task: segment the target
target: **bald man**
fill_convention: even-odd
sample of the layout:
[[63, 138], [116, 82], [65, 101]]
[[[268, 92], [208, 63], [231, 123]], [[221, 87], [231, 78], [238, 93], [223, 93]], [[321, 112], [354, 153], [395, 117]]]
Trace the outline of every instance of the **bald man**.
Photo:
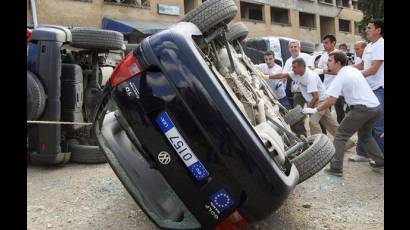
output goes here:
[[362, 61], [362, 56], [365, 48], [367, 44], [365, 41], [358, 41], [356, 42], [355, 42], [354, 46], [355, 54], [356, 58], [355, 59], [355, 63], [353, 64], [357, 65], [355, 64], [360, 64]]

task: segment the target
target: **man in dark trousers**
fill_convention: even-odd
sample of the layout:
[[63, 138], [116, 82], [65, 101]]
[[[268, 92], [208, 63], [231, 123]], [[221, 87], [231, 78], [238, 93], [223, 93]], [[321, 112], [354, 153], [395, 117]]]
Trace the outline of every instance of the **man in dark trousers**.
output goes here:
[[325, 91], [329, 98], [317, 108], [306, 108], [302, 111], [307, 114], [314, 114], [324, 110], [335, 104], [338, 96], [344, 96], [347, 104], [349, 104], [350, 112], [346, 114], [336, 132], [334, 144], [336, 150], [335, 154], [330, 163], [330, 167], [324, 171], [336, 176], [342, 176], [343, 170], [343, 159], [347, 140], [356, 132], [358, 132], [358, 137], [366, 151], [373, 160], [369, 163], [372, 168], [379, 169], [384, 167], [384, 157], [378, 145], [372, 135], [372, 127], [381, 115], [382, 109], [378, 100], [374, 93], [360, 71], [353, 67], [347, 65], [347, 57], [343, 52], [337, 51], [330, 53], [327, 65], [330, 72], [337, 74], [330, 87]]
[[[318, 64], [318, 68], [323, 70], [324, 76], [324, 80], [323, 82], [326, 88], [327, 89], [331, 84], [334, 79], [335, 75], [334, 75], [329, 72], [328, 72], [326, 64], [328, 60], [328, 54], [336, 50], [335, 48], [336, 42], [336, 38], [334, 35], [328, 34], [323, 37], [322, 41], [325, 51], [322, 55], [320, 59]], [[340, 125], [341, 120], [344, 118], [345, 114], [344, 108], [345, 102], [343, 97], [339, 97], [334, 107], [336, 111], [337, 121]]]
[[[383, 110], [384, 111], [384, 20], [378, 19], [372, 19], [368, 24], [366, 31], [367, 38], [370, 42], [364, 49], [362, 57], [363, 62], [353, 65], [361, 71], [379, 101]], [[382, 138], [382, 134], [384, 134], [384, 112], [382, 114], [372, 129], [373, 135], [384, 155], [384, 138]], [[354, 161], [367, 161], [369, 160], [365, 150], [363, 148], [362, 143], [358, 142], [357, 148], [356, 150], [357, 154], [352, 156], [349, 160]]]

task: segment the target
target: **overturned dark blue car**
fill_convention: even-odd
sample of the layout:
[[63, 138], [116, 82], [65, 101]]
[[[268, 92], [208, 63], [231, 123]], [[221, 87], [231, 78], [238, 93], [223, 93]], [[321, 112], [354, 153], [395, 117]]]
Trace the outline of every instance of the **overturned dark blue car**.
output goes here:
[[289, 111], [280, 105], [263, 78], [243, 52], [241, 42], [247, 34], [246, 28], [229, 24], [238, 11], [233, 0], [208, 0], [185, 16], [181, 21], [170, 28], [144, 39], [137, 48], [126, 56], [113, 72], [105, 88], [97, 112], [94, 129], [100, 146], [105, 154], [109, 163], [128, 191], [150, 219], [160, 228], [169, 229], [242, 229], [249, 223], [266, 218], [279, 208], [297, 184], [309, 178], [326, 165], [334, 153], [334, 148], [325, 135], [317, 135], [308, 137], [296, 136], [290, 129], [291, 124], [303, 121], [304, 117], [299, 108]]

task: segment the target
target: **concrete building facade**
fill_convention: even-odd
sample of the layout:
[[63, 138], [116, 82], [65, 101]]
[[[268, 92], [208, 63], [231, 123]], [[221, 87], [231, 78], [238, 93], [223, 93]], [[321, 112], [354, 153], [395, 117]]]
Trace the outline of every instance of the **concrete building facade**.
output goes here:
[[[233, 21], [243, 21], [248, 27], [250, 37], [261, 36], [280, 36], [294, 38], [307, 42], [320, 43], [322, 37], [326, 34], [332, 34], [336, 35], [338, 42], [352, 43], [358, 40], [362, 40], [357, 30], [357, 23], [363, 18], [363, 13], [357, 9], [357, 0], [235, 0], [240, 11]], [[154, 21], [177, 22], [188, 11], [202, 3], [202, 0], [37, 0], [39, 22], [45, 24], [57, 24], [71, 26], [81, 26], [100, 27], [102, 18], [106, 17], [130, 21]]]

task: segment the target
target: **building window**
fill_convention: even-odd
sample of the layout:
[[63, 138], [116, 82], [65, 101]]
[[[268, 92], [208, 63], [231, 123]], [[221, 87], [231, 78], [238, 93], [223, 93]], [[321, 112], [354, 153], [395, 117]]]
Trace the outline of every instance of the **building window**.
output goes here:
[[244, 19], [252, 20], [263, 21], [263, 5], [258, 4], [254, 4], [245, 2], [240, 2], [241, 14], [241, 18]]
[[358, 1], [352, 1], [353, 9], [358, 10]]
[[345, 7], [349, 8], [350, 6], [349, 0], [342, 0], [342, 6]]
[[350, 5], [349, 0], [337, 0], [337, 6], [341, 7], [350, 8]]
[[333, 0], [318, 0], [319, 4], [320, 3], [332, 4], [333, 6]]
[[317, 28], [316, 27], [316, 23], [315, 16], [316, 15], [307, 13], [299, 12], [299, 22], [301, 27]]
[[130, 7], [135, 7], [144, 8], [149, 7], [149, 0], [104, 0], [104, 3], [108, 3], [109, 4], [125, 6]]
[[191, 10], [194, 8], [195, 8], [195, 4], [194, 0], [184, 0], [184, 14], [186, 14]]
[[341, 19], [339, 19], [339, 31], [346, 32], [351, 32], [350, 25], [350, 21]]
[[272, 7], [269, 9], [271, 9], [270, 14], [271, 12], [271, 21], [272, 23], [276, 23], [290, 25], [289, 16], [289, 9], [285, 9]]
[[270, 15], [272, 23], [276, 23], [290, 25], [289, 16], [289, 9], [284, 9], [272, 7], [270, 9]]

